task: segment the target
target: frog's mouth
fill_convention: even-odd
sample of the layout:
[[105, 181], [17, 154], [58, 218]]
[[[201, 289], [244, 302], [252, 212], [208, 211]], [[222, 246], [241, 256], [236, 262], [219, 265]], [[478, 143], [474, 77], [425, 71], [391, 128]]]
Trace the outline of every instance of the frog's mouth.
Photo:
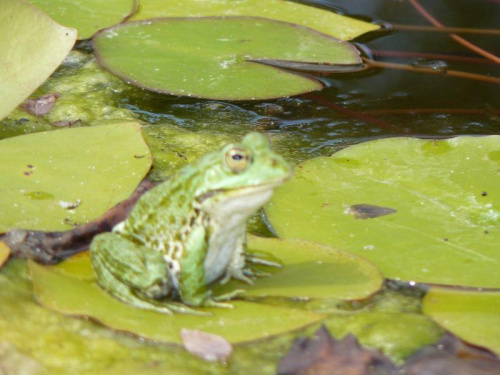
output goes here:
[[213, 197], [218, 196], [222, 196], [226, 197], [230, 199], [236, 197], [240, 197], [266, 192], [272, 190], [277, 187], [281, 185], [291, 177], [289, 176], [278, 180], [276, 180], [266, 184], [250, 186], [246, 186], [241, 188], [233, 189], [217, 189], [209, 191], [197, 197], [196, 200], [198, 203], [202, 203], [207, 200]]

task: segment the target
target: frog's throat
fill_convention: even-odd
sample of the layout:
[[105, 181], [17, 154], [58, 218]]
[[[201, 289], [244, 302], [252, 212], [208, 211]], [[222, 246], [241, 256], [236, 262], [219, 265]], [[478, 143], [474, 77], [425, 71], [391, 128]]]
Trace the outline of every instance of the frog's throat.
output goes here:
[[244, 265], [244, 260], [243, 256], [244, 250], [246, 222], [249, 216], [265, 204], [271, 198], [274, 188], [278, 184], [267, 184], [257, 187], [240, 189], [237, 194], [232, 194], [233, 191], [227, 194], [223, 194], [221, 200], [219, 195], [212, 200], [205, 201], [205, 206], [201, 209], [205, 210], [210, 218], [211, 235], [209, 240], [207, 252], [204, 260], [205, 282], [207, 284], [227, 275], [228, 270], [232, 274], [236, 274], [241, 273], [241, 269]]
[[249, 194], [271, 190], [278, 186], [282, 185], [289, 177], [288, 177], [265, 184], [252, 186], [246, 186], [241, 188], [233, 189], [223, 189], [225, 188], [211, 190], [200, 195], [196, 197], [196, 201], [201, 204], [205, 201], [213, 197], [223, 195], [227, 195], [228, 199], [232, 198], [236, 196], [244, 196]]

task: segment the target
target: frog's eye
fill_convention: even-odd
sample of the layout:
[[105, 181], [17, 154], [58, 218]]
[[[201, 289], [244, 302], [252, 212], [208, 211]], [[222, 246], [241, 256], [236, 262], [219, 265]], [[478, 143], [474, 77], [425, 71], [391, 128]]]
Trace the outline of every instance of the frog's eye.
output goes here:
[[243, 171], [247, 168], [251, 161], [250, 155], [246, 151], [242, 149], [236, 148], [232, 148], [225, 153], [224, 160], [226, 165], [230, 168], [233, 173], [239, 173]]

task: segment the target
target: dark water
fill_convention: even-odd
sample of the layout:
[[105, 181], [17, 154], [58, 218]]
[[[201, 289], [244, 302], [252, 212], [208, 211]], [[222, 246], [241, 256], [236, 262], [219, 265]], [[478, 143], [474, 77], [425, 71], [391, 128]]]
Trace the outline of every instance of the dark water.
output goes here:
[[[467, 79], [389, 69], [373, 69], [360, 73], [334, 75], [319, 77], [326, 87], [322, 91], [295, 97], [262, 102], [217, 102], [206, 100], [178, 98], [131, 89], [120, 105], [133, 110], [145, 121], [160, 124], [172, 123], [190, 129], [242, 134], [250, 130], [287, 133], [294, 139], [293, 147], [305, 157], [331, 153], [340, 147], [375, 138], [400, 135], [431, 137], [447, 137], [466, 134], [500, 134], [500, 93], [498, 84], [481, 82]], [[500, 66], [478, 55], [454, 41], [445, 33], [395, 30], [368, 34], [355, 41], [365, 55], [378, 61], [420, 66], [443, 71], [454, 70], [500, 77]], [[371, 22], [431, 26], [407, 1], [391, 0], [315, 0], [299, 2], [314, 5]], [[496, 0], [421, 0], [421, 5], [446, 26], [494, 29], [500, 22], [500, 2]], [[467, 40], [496, 55], [500, 55], [500, 44], [497, 36], [462, 34]]]

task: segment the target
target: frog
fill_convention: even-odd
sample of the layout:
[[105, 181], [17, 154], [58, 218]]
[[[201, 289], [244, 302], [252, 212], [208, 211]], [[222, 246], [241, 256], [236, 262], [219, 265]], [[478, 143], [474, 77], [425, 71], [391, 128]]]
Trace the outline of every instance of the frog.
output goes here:
[[[219, 298], [212, 296], [210, 285], [218, 281], [222, 283], [234, 278], [251, 284], [256, 274], [249, 265], [246, 241], [246, 225], [248, 218], [269, 201], [275, 189], [291, 177], [293, 169], [284, 158], [272, 150], [267, 135], [252, 131], [238, 143], [229, 144], [218, 150], [209, 153], [178, 170], [168, 179], [148, 191], [139, 198], [126, 219], [113, 227], [112, 231], [95, 236], [90, 247], [90, 256], [97, 283], [108, 294], [132, 306], [168, 314], [177, 313], [197, 313], [199, 307], [213, 306], [232, 307], [226, 301], [240, 292], [237, 290]], [[266, 264], [266, 259], [252, 259]]]

